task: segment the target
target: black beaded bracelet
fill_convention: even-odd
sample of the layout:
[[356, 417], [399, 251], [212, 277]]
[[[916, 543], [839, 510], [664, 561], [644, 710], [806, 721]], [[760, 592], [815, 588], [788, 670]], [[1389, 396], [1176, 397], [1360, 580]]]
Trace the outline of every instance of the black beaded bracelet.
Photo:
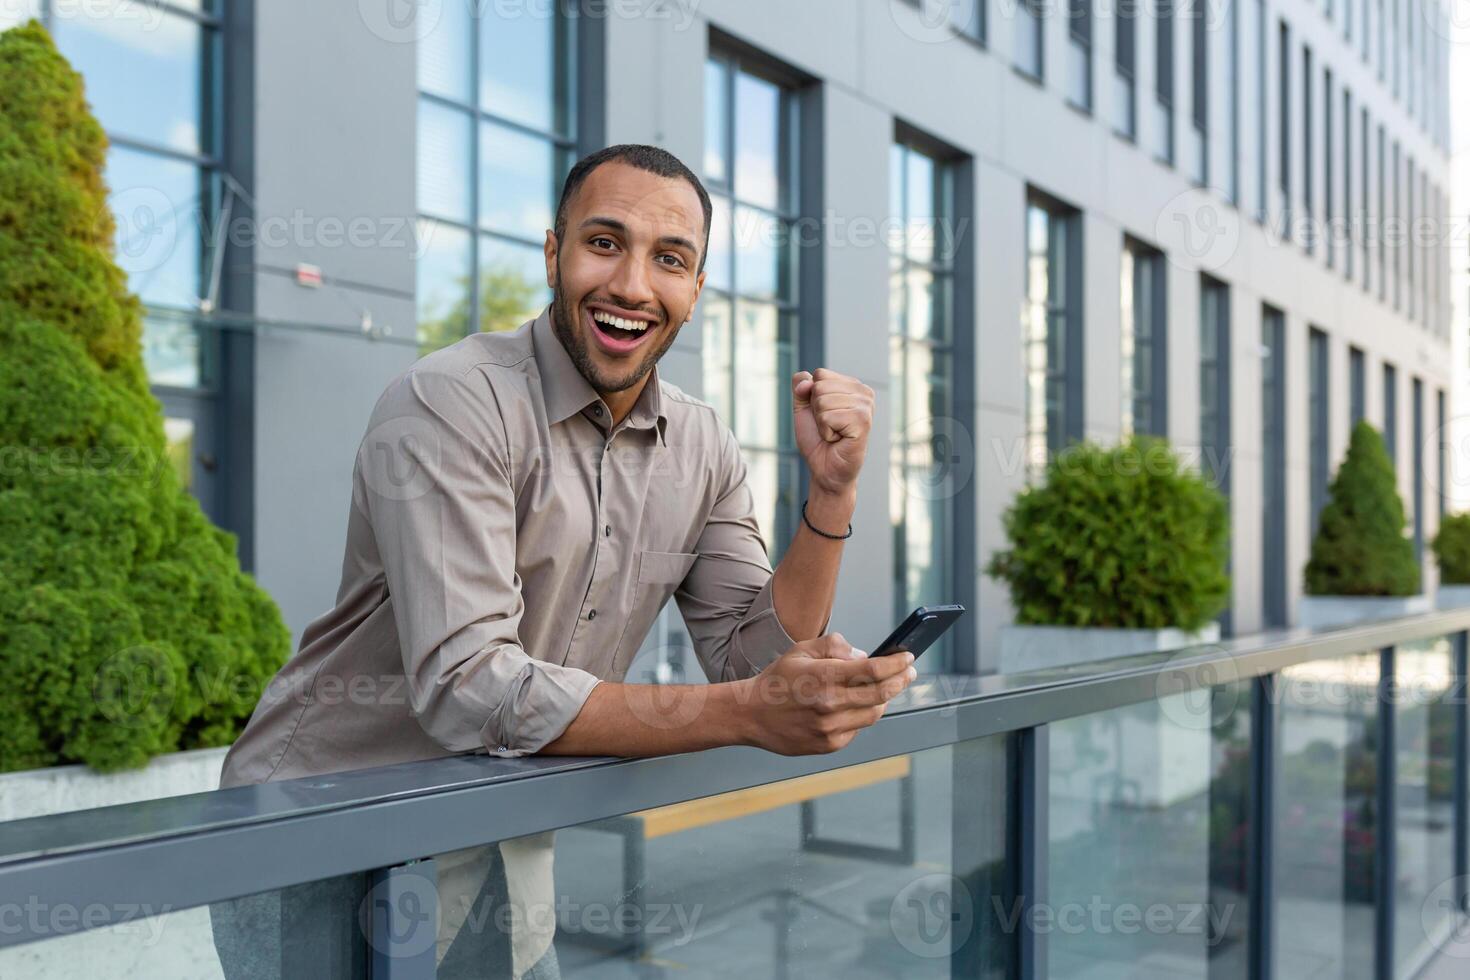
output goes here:
[[807, 500], [803, 501], [801, 514], [803, 521], [810, 530], [822, 537], [833, 540], [844, 540], [852, 536], [853, 530], [851, 523], [849, 523], [846, 533], [840, 535], [828, 533], [817, 528], [811, 523], [806, 514]]

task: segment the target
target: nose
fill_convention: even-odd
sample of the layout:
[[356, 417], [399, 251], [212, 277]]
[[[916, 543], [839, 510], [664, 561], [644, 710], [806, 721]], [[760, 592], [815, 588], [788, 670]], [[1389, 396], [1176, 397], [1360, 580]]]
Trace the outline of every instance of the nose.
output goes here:
[[612, 300], [630, 310], [638, 310], [654, 302], [655, 298], [652, 291], [649, 271], [643, 261], [630, 252], [624, 254], [613, 277], [607, 284]]

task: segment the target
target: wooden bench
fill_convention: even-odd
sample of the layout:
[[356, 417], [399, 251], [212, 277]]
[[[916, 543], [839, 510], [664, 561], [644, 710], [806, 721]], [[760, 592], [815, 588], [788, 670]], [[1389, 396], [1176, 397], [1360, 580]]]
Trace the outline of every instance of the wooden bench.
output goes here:
[[[646, 843], [654, 839], [800, 804], [800, 848], [805, 851], [904, 865], [914, 864], [916, 843], [914, 777], [911, 756], [903, 755], [655, 808], [581, 825], [578, 829], [615, 833], [623, 839], [623, 888], [626, 904], [645, 911]], [[826, 838], [816, 832], [816, 804], [821, 798], [890, 782], [898, 783], [900, 840], [895, 848]], [[639, 914], [637, 929], [623, 931], [621, 924], [610, 938], [618, 949], [631, 945], [634, 955], [642, 959], [649, 951], [641, 926], [648, 916]], [[584, 933], [581, 938], [596, 938]]]

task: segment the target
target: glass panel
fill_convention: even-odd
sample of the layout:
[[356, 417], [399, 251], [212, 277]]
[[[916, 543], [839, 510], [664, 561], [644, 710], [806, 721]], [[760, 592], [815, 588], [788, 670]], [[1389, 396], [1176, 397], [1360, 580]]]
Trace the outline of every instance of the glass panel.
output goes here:
[[736, 287], [740, 295], [758, 299], [775, 299], [784, 297], [790, 280], [783, 267], [789, 256], [786, 223], [764, 212], [738, 205], [735, 210], [734, 234], [736, 254]]
[[708, 292], [703, 294], [702, 309], [703, 337], [702, 357], [705, 401], [712, 405], [728, 425], [732, 415], [731, 389], [733, 368], [731, 358], [731, 308], [729, 299], [722, 295]]
[[471, 86], [472, 30], [472, 4], [452, 2], [435, 6], [433, 15], [426, 10], [420, 16], [425, 17], [437, 15], [432, 29], [417, 42], [418, 86], [421, 90], [434, 93], [466, 103], [472, 103], [474, 98]]
[[472, 123], [470, 115], [420, 99], [419, 106], [417, 152], [417, 187], [418, 209], [422, 212], [467, 224], [472, 221], [470, 199], [470, 174]]
[[740, 71], [735, 82], [735, 194], [739, 200], [774, 210], [780, 208], [782, 184], [781, 149], [781, 89], [774, 84]]
[[1036, 12], [1024, 2], [1015, 7], [1015, 65], [1022, 71], [1033, 76], [1039, 77], [1042, 71], [1041, 52], [1041, 26]]
[[187, 18], [168, 14], [155, 5], [119, 0], [99, 0], [67, 6], [67, 15], [53, 18], [53, 29], [59, 49], [86, 80], [86, 98], [108, 134], [122, 135], [188, 153], [199, 153], [205, 29]]
[[1374, 973], [1374, 869], [1377, 846], [1377, 687], [1380, 675], [1380, 656], [1375, 652], [1288, 666], [1278, 677], [1280, 712], [1277, 741], [1274, 886], [1277, 898], [1274, 963], [1276, 976], [1323, 975], [1346, 978], [1369, 978]]
[[1230, 884], [1243, 873], [1245, 813], [1242, 786], [1248, 771], [1248, 705], [1242, 685], [1231, 684], [1205, 691], [1168, 694], [1160, 699], [1051, 724], [1049, 802], [1049, 902], [1044, 921], [1052, 977], [1128, 978], [1155, 976], [1207, 978], [1213, 974], [1212, 958], [1235, 955], [1244, 967], [1244, 943], [1231, 955], [1219, 948], [1224, 937], [1242, 935], [1248, 918]]
[[181, 488], [186, 492], [191, 491], [193, 470], [193, 450], [196, 426], [193, 420], [184, 418], [164, 417], [164, 426], [167, 457], [176, 474]]
[[747, 479], [754, 501], [754, 509], [761, 535], [769, 553], [777, 540], [777, 517], [780, 494], [780, 479], [777, 453], [742, 447], [742, 454], [747, 465]]
[[109, 198], [116, 222], [116, 262], [127, 275], [129, 288], [147, 304], [194, 309], [199, 301], [203, 234], [201, 220], [206, 205], [202, 196], [205, 178], [195, 165], [115, 146], [109, 150], [106, 177], [111, 192]]
[[551, 291], [546, 285], [546, 265], [543, 250], [481, 236], [479, 248], [480, 304], [479, 331], [510, 331], [538, 315], [551, 300]]
[[1453, 657], [1450, 640], [1443, 637], [1401, 645], [1394, 653], [1397, 700], [1394, 741], [1397, 779], [1395, 790], [1396, 823], [1395, 976], [1405, 977], [1430, 949], [1444, 949], [1453, 927], [1454, 873], [1454, 747], [1456, 712], [1463, 709], [1450, 694], [1453, 683]]
[[565, 22], [556, 13], [557, 3], [529, 3], [510, 5], [490, 5], [480, 15], [480, 107], [487, 112], [545, 131], [564, 131], [567, 124], [564, 112], [558, 113], [557, 94], [566, 90], [560, 79], [558, 48], [565, 45]]
[[[369, 948], [359, 925], [359, 908], [368, 895], [367, 875], [348, 875], [185, 910], [155, 912], [147, 905], [111, 910], [127, 921], [0, 950], [0, 977], [44, 977], [48, 980], [95, 980], [99, 977], [146, 977], [152, 980], [218, 980], [225, 977], [305, 977], [338, 978], [367, 976]], [[41, 921], [57, 928], [73, 928], [87, 920], [93, 905], [52, 906]], [[22, 921], [22, 915], [11, 916], [11, 928]]]
[[743, 446], [774, 448], [790, 442], [790, 412], [779, 414], [783, 388], [789, 400], [791, 365], [790, 351], [781, 341], [780, 318], [775, 305], [741, 301], [736, 307], [735, 326], [735, 376], [740, 384], [735, 396], [735, 434]]
[[546, 140], [528, 136], [491, 122], [480, 126], [479, 221], [482, 228], [522, 237], [538, 243], [544, 241], [546, 231], [552, 227], [554, 202], [559, 194], [564, 169], [563, 152]]
[[423, 218], [418, 223], [418, 244], [420, 256], [416, 264], [417, 280], [417, 335], [421, 354], [435, 350], [461, 339], [469, 332], [471, 245], [469, 232]]
[[[564, 977], [646, 977], [651, 963], [659, 973], [697, 977], [1005, 977], [1008, 942], [994, 908], [1009, 910], [1013, 903], [1006, 891], [1006, 819], [1009, 766], [1004, 738], [967, 742], [569, 828], [536, 843], [542, 850], [555, 846], [554, 881], [548, 856], [546, 877], [524, 875], [528, 909], [554, 909], [555, 939], [534, 930], [538, 915], [478, 907], [464, 921], [528, 923], [521, 931], [524, 965], [554, 956]], [[531, 860], [503, 847], [486, 862], [491, 877]], [[504, 889], [480, 888], [473, 874], [457, 891], [466, 897], [505, 894]], [[489, 948], [507, 945], [503, 932], [485, 936]]]
[[1115, 72], [1112, 101], [1114, 108], [1114, 128], [1120, 133], [1130, 138], [1135, 134], [1134, 84], [1132, 78]]
[[711, 198], [712, 207], [709, 251], [706, 266], [706, 288], [728, 292], [733, 289], [732, 242], [731, 213], [728, 199], [716, 195]]
[[907, 154], [908, 161], [905, 212], [905, 240], [906, 256], [915, 262], [930, 263], [935, 259], [937, 178], [935, 162], [929, 157], [914, 150]]
[[727, 162], [729, 156], [727, 87], [729, 70], [723, 62], [712, 59], [706, 62], [705, 79], [705, 145], [704, 168], [706, 180], [713, 184], [725, 185], [729, 178]]
[[1086, 109], [1091, 109], [1091, 53], [1089, 48], [1074, 39], [1069, 39], [1068, 50], [1068, 98], [1074, 105]]
[[186, 319], [175, 316], [145, 316], [143, 334], [143, 357], [149, 380], [154, 384], [178, 387], [198, 387], [201, 381], [200, 362], [200, 338], [197, 328]]

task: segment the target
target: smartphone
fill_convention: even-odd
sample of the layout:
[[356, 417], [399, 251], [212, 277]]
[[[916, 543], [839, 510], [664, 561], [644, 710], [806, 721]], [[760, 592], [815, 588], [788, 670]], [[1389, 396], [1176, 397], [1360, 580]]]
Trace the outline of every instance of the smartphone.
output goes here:
[[881, 656], [907, 651], [912, 653], [916, 659], [946, 631], [966, 611], [962, 605], [921, 606], [915, 609], [869, 656]]

